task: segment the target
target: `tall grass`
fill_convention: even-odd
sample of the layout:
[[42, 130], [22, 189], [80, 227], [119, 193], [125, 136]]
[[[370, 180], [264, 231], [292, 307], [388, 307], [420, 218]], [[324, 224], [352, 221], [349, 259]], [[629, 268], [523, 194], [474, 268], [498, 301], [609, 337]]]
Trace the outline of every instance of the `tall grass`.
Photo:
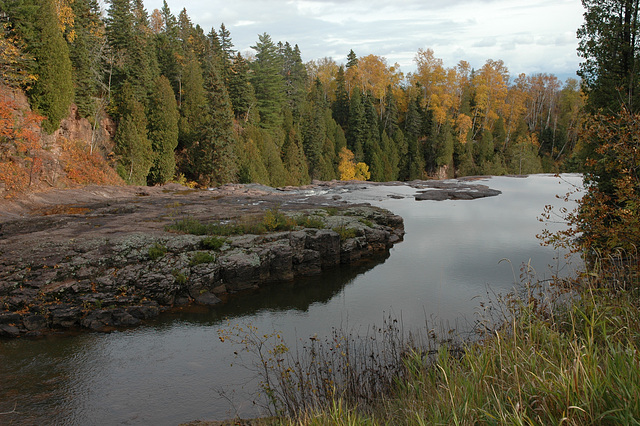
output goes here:
[[296, 424], [525, 424], [640, 424], [640, 285], [638, 279], [638, 259], [627, 256], [617, 262], [605, 262], [618, 268], [592, 271], [571, 282], [554, 282], [551, 287], [527, 279], [524, 293], [506, 298], [501, 302], [503, 315], [500, 321], [483, 324], [483, 328], [490, 331], [478, 339], [464, 343], [450, 341], [426, 332], [410, 334], [405, 332], [399, 323], [391, 318], [380, 329], [372, 329], [366, 336], [354, 336], [339, 330], [325, 339], [312, 339], [300, 348], [289, 348], [281, 340], [277, 357], [261, 357], [264, 388], [281, 423]]

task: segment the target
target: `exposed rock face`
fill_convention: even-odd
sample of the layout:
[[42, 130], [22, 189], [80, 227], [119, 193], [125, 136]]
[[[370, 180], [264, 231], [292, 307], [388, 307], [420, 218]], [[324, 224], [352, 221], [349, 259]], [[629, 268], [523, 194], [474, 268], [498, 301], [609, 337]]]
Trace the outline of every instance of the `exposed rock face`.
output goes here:
[[456, 181], [429, 181], [429, 189], [419, 191], [415, 198], [417, 201], [432, 200], [436, 201], [451, 200], [470, 200], [500, 195], [502, 191], [492, 189], [485, 185], [475, 184], [471, 184], [466, 182]]
[[[278, 210], [291, 216], [306, 215], [322, 222], [324, 229], [298, 227], [291, 231], [254, 235], [250, 234], [228, 237], [219, 250], [203, 250], [202, 240], [206, 237], [168, 232], [164, 227], [182, 217], [213, 220], [255, 214], [286, 202], [287, 197], [263, 194], [259, 197], [222, 197], [214, 191], [184, 191], [184, 187], [161, 192], [155, 188], [148, 190], [153, 195], [107, 202], [57, 207], [52, 214], [6, 220], [0, 223], [0, 336], [34, 335], [46, 330], [82, 327], [93, 330], [107, 330], [113, 327], [135, 325], [173, 306], [189, 303], [215, 305], [232, 294], [280, 280], [290, 280], [302, 275], [314, 274], [342, 263], [350, 263], [388, 249], [403, 237], [403, 219], [376, 207], [338, 205], [330, 210], [313, 207], [314, 201]], [[161, 252], [153, 254], [152, 247], [163, 247]], [[347, 236], [338, 232], [349, 229]]]

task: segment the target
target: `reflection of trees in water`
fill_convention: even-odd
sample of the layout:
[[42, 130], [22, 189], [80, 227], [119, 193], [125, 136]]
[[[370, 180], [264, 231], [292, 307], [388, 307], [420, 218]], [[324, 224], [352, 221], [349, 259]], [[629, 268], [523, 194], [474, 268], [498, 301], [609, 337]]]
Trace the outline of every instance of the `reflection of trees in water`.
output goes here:
[[172, 320], [177, 319], [192, 323], [215, 323], [223, 319], [247, 316], [266, 310], [271, 311], [280, 311], [295, 310], [306, 312], [313, 303], [327, 303], [357, 276], [370, 270], [382, 263], [389, 257], [389, 251], [378, 255], [369, 260], [350, 265], [342, 265], [312, 276], [298, 278], [292, 281], [273, 283], [253, 291], [231, 296], [227, 303], [210, 308], [202, 307], [187, 308], [179, 312], [175, 312], [165, 315], [160, 321]]
[[[65, 419], [65, 414], [69, 414], [76, 398], [72, 392], [75, 387], [70, 385], [74, 380], [77, 365], [74, 359], [82, 356], [82, 346], [87, 343], [83, 336], [75, 336], [71, 333], [66, 333], [62, 336], [48, 336], [43, 338], [31, 339], [24, 338], [13, 341], [0, 341], [0, 414], [0, 424], [50, 424], [53, 419]], [[94, 339], [90, 333], [88, 339]]]

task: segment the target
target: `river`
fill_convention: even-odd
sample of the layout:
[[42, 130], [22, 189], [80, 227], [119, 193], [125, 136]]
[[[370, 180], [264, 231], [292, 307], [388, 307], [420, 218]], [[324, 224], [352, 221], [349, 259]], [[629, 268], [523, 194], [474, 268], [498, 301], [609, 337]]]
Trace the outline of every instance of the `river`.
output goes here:
[[538, 280], [568, 274], [581, 265], [577, 259], [569, 262], [551, 248], [541, 246], [536, 236], [545, 225], [538, 221], [545, 204], [562, 205], [556, 194], [563, 195], [574, 185], [582, 185], [579, 175], [536, 175], [527, 177], [494, 177], [478, 182], [502, 191], [500, 196], [468, 201], [414, 201], [416, 189], [406, 186], [374, 186], [339, 194], [346, 201], [372, 203], [404, 217], [406, 234], [404, 240], [393, 247], [388, 255], [354, 267], [344, 267], [293, 283], [282, 283], [233, 300], [225, 306], [214, 308], [198, 308], [168, 313], [139, 327], [105, 334], [84, 332], [75, 334], [51, 335], [37, 339], [0, 340], [0, 413], [16, 410], [9, 414], [0, 414], [0, 424], [49, 424], [92, 425], [141, 424], [171, 425], [198, 419], [218, 420], [236, 416], [256, 416], [261, 409], [253, 403], [256, 386], [255, 374], [233, 354], [238, 348], [219, 339], [218, 332], [235, 324], [252, 325], [262, 333], [278, 332], [289, 342], [330, 334], [332, 327], [358, 331], [382, 322], [388, 316], [401, 319], [405, 329], [424, 327], [425, 322], [462, 330], [470, 327], [475, 320], [480, 300], [491, 294], [508, 292], [520, 286], [520, 266], [527, 263], [534, 267]]

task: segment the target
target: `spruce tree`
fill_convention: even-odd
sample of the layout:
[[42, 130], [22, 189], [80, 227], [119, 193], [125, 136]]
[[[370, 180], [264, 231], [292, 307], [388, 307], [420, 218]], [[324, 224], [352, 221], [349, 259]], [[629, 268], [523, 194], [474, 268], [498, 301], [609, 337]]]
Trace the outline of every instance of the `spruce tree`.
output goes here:
[[348, 149], [354, 153], [356, 162], [364, 161], [364, 147], [367, 136], [367, 125], [364, 106], [359, 88], [355, 88], [351, 97], [349, 113], [349, 121], [346, 136]]
[[247, 62], [240, 53], [237, 53], [232, 64], [228, 87], [229, 96], [232, 103], [232, 106], [236, 119], [244, 121], [258, 121], [253, 118], [260, 118], [256, 106], [257, 102], [253, 87], [249, 81], [249, 66]]
[[294, 119], [298, 120], [302, 111], [306, 93], [308, 76], [305, 66], [302, 61], [300, 51], [296, 44], [293, 49], [287, 41], [283, 47], [282, 51], [283, 65], [281, 73], [284, 80], [284, 87], [286, 96], [286, 100], [293, 113]]
[[309, 102], [304, 121], [304, 149], [309, 165], [309, 173], [312, 179], [320, 179], [323, 174], [320, 165], [323, 156], [323, 152], [326, 135], [325, 111], [328, 107], [324, 100], [322, 83], [317, 78], [309, 95]]
[[76, 36], [69, 44], [69, 53], [72, 64], [75, 93], [75, 102], [78, 108], [78, 112], [81, 117], [91, 117], [96, 114], [97, 100], [101, 86], [102, 65], [101, 60], [101, 49], [104, 42], [103, 34], [104, 25], [100, 17], [101, 11], [97, 0], [75, 0], [71, 4], [75, 18], [73, 30]]
[[168, 79], [164, 76], [160, 76], [156, 81], [155, 88], [150, 99], [150, 112], [148, 118], [148, 133], [153, 152], [153, 163], [148, 178], [148, 183], [153, 184], [161, 184], [166, 182], [174, 176], [176, 163], [174, 151], [178, 143], [178, 122], [179, 116], [173, 90]]
[[344, 129], [346, 129], [349, 121], [349, 110], [350, 104], [349, 99], [349, 95], [346, 89], [345, 81], [344, 66], [341, 65], [338, 70], [336, 77], [336, 85], [335, 100], [332, 106], [333, 116], [337, 123]]
[[346, 68], [351, 68], [358, 65], [358, 60], [357, 56], [353, 50], [351, 49], [348, 55], [347, 56], [347, 61]]

